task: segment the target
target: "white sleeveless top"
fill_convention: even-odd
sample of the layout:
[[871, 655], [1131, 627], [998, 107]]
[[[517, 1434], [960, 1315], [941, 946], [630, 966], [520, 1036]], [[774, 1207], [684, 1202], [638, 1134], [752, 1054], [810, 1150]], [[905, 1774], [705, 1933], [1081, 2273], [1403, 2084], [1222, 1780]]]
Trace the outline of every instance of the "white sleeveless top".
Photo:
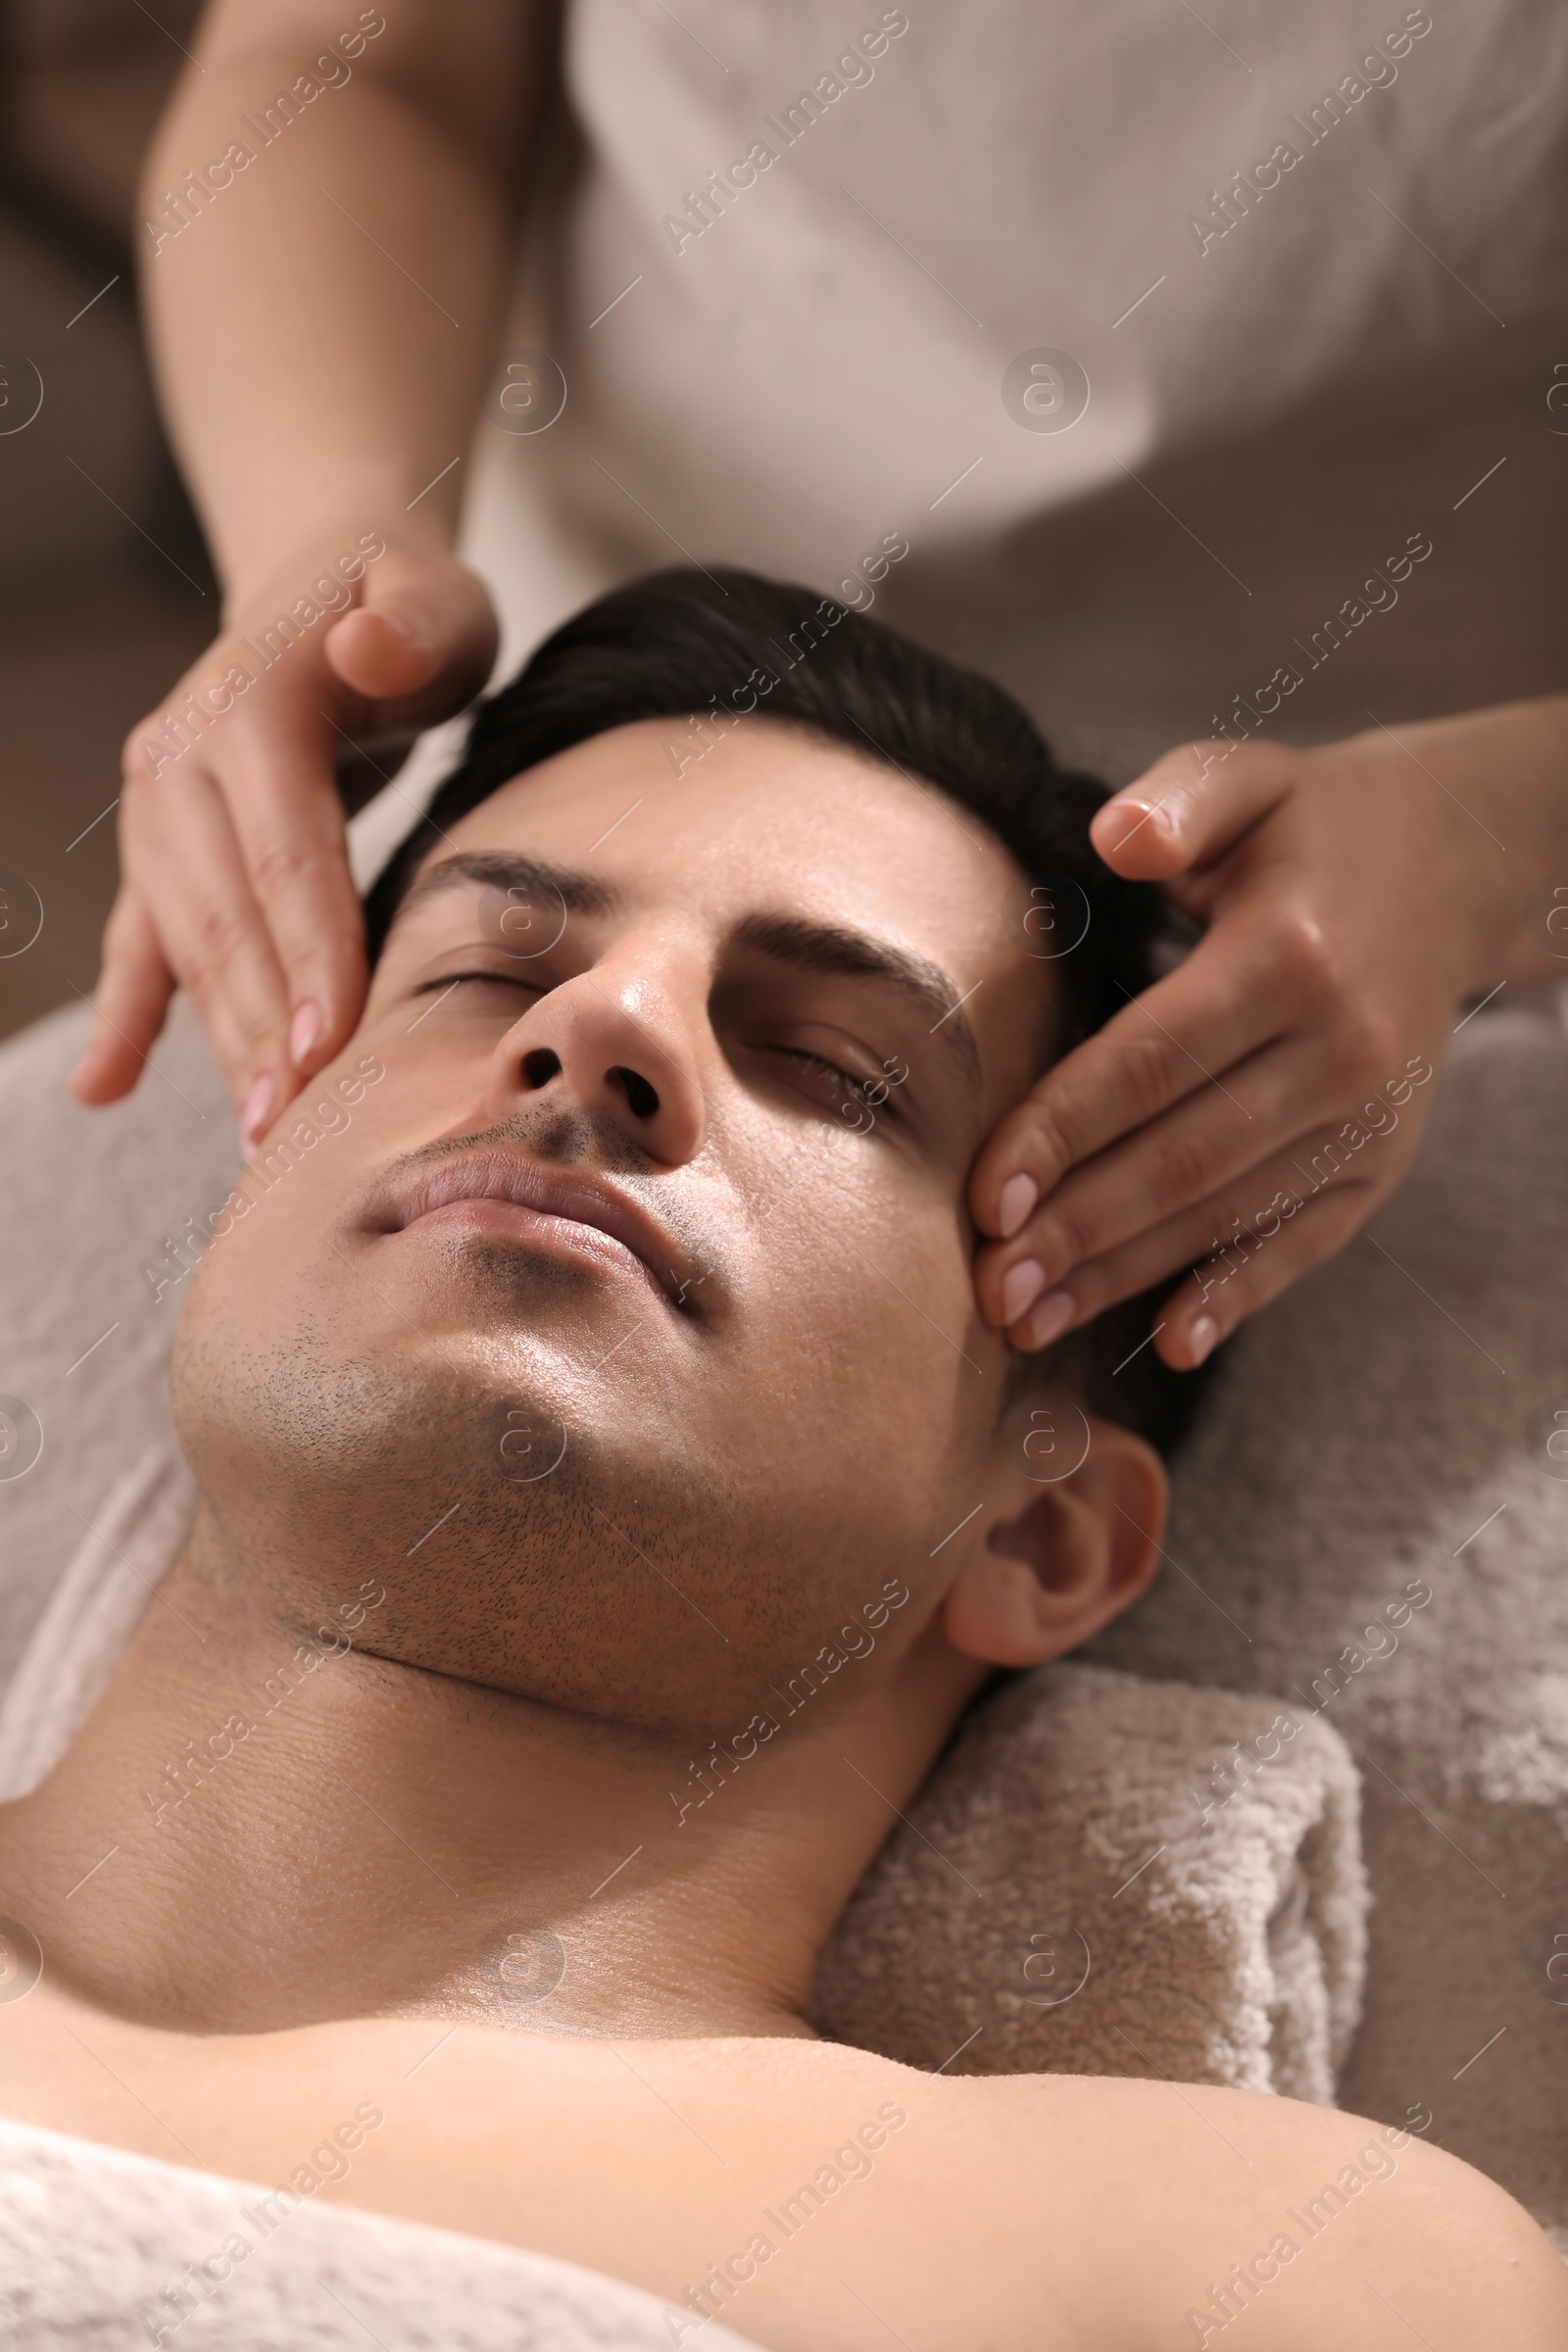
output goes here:
[[[577, 163], [534, 231], [507, 342], [546, 354], [564, 375], [565, 407], [553, 422], [555, 377], [515, 361], [509, 416], [493, 389], [466, 502], [466, 550], [498, 586], [509, 667], [584, 597], [632, 572], [687, 557], [738, 561], [864, 601], [865, 559], [907, 543], [877, 609], [1029, 687], [1054, 629], [1077, 626], [1045, 555], [1014, 561], [1076, 503], [1117, 489], [1175, 583], [1165, 608], [1200, 598], [1208, 645], [1258, 624], [1260, 589], [1201, 497], [1183, 504], [1150, 475], [1188, 452], [1237, 449], [1377, 371], [1405, 385], [1378, 425], [1399, 464], [1409, 401], [1457, 428], [1501, 372], [1512, 399], [1542, 356], [1520, 342], [1564, 291], [1568, 15], [1528, 0], [1435, 0], [1432, 10], [1358, 0], [976, 0], [846, 11], [831, 0], [574, 0], [564, 35], [566, 99], [582, 135]], [[1420, 469], [1391, 546], [1345, 525], [1344, 585], [1423, 529], [1473, 577], [1497, 486], [1448, 523], [1467, 454]], [[1544, 380], [1533, 390], [1532, 462], [1568, 476], [1568, 413], [1549, 422]], [[1172, 689], [1150, 690], [1150, 723], [1204, 724], [1182, 701], [1186, 659], [1167, 654]], [[1255, 659], [1314, 627], [1310, 610], [1270, 619]], [[1116, 700], [1127, 662], [1079, 697]], [[1311, 464], [1287, 444], [1275, 485]], [[1261, 563], [1303, 525], [1282, 522]], [[1557, 403], [1568, 412], [1568, 330]], [[1519, 451], [1506, 492], [1527, 489]]]

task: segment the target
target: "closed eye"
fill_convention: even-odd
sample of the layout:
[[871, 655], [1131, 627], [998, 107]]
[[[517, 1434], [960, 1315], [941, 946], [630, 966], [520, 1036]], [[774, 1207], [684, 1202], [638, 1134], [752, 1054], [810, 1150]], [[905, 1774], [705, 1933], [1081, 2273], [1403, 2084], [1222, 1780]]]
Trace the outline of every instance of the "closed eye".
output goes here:
[[881, 1113], [892, 1119], [898, 1118], [889, 1101], [889, 1079], [880, 1075], [874, 1079], [858, 1075], [846, 1070], [821, 1054], [806, 1049], [777, 1046], [766, 1049], [814, 1069], [830, 1083], [839, 1102]]
[[449, 993], [462, 983], [485, 983], [531, 990], [537, 993], [545, 993], [541, 983], [516, 974], [493, 970], [468, 970], [441, 975], [419, 984], [411, 992], [416, 996], [434, 995], [441, 992]]
[[[440, 975], [419, 983], [411, 990], [411, 999], [429, 999], [410, 1025], [410, 1033], [434, 1015], [438, 1024], [450, 1015], [492, 1022], [505, 1021], [509, 1029], [524, 1010], [516, 1002], [518, 993], [540, 996], [547, 992], [541, 982], [525, 980], [519, 975], [491, 970], [472, 969]], [[507, 1002], [504, 1007], [494, 1001], [474, 1003], [474, 991], [507, 991]], [[461, 993], [465, 1002], [460, 1005], [451, 1001]]]

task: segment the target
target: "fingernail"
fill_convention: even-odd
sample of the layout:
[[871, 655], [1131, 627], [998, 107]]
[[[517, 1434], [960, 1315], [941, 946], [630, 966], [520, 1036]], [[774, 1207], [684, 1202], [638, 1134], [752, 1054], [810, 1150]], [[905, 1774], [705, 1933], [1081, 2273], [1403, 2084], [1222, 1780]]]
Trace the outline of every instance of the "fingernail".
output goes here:
[[1010, 1239], [1020, 1230], [1039, 1199], [1039, 1187], [1031, 1175], [1020, 1171], [1007, 1179], [1001, 1191], [999, 1201], [1000, 1230], [1002, 1239]]
[[1049, 1345], [1063, 1333], [1075, 1319], [1077, 1312], [1076, 1302], [1069, 1293], [1057, 1289], [1048, 1294], [1035, 1307], [1028, 1323], [1026, 1345], [1033, 1349]]
[[1127, 801], [1117, 805], [1132, 819], [1122, 837], [1124, 843], [1147, 824], [1164, 835], [1173, 835], [1175, 828], [1174, 817], [1166, 803], [1160, 800], [1151, 801]]
[[1010, 1267], [1004, 1280], [1002, 1294], [1004, 1326], [1010, 1326], [1021, 1319], [1043, 1291], [1046, 1281], [1045, 1270], [1037, 1260], [1028, 1257]]
[[1196, 1318], [1190, 1329], [1190, 1345], [1193, 1368], [1203, 1362], [1211, 1351], [1219, 1337], [1219, 1327], [1213, 1315], [1203, 1314]]
[[301, 1063], [319, 1034], [322, 1020], [320, 1008], [314, 1001], [307, 1001], [300, 1005], [294, 1015], [290, 1033], [290, 1056], [297, 1065]]
[[256, 1080], [248, 1096], [241, 1114], [240, 1129], [242, 1147], [247, 1156], [251, 1153], [259, 1137], [265, 1130], [275, 1094], [274, 1079], [265, 1075]]

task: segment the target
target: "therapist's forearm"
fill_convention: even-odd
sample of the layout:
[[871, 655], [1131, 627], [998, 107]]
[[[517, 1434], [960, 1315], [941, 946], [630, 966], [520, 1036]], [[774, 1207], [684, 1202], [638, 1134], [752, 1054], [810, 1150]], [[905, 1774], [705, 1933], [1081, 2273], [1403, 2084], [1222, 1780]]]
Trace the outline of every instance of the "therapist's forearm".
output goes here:
[[161, 127], [142, 176], [147, 219], [167, 214], [161, 196], [238, 139], [255, 158], [156, 252], [146, 229], [142, 280], [164, 410], [233, 609], [339, 523], [436, 551], [451, 545], [464, 466], [427, 491], [431, 478], [466, 450], [485, 371], [495, 350], [509, 245], [508, 142], [523, 129], [521, 42], [499, 26], [490, 68], [512, 77], [515, 119], [466, 120], [462, 101], [425, 105], [416, 92], [418, 59], [393, 29], [368, 42], [342, 86], [323, 89], [270, 144], [262, 144], [262, 115], [354, 16], [341, 4], [313, 36], [309, 10], [271, 7], [252, 36], [249, 8], [220, 9]]

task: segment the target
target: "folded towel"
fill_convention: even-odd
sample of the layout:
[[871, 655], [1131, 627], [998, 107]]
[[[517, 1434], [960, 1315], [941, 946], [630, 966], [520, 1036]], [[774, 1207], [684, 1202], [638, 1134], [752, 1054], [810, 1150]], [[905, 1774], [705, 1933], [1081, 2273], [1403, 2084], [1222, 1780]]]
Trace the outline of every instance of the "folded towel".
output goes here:
[[1254, 1698], [1065, 1662], [1027, 1676], [980, 1705], [859, 1886], [819, 1964], [812, 2017], [822, 2031], [913, 2065], [988, 2074], [1033, 2071], [1159, 2076], [1282, 2092], [1328, 2104], [1359, 2012], [1368, 1901], [1358, 1840], [1359, 1779], [1339, 1736], [1301, 1709], [1261, 1709]]
[[[9, 2352], [145, 2352], [149, 2345], [220, 2344], [225, 2352], [357, 2352], [371, 2342], [391, 2352], [666, 2352], [672, 2338], [663, 2305], [652, 2294], [564, 2261], [338, 2206], [312, 2206], [291, 2190], [270, 2197], [266, 2186], [208, 2175], [18, 2124], [0, 2122], [0, 2337]], [[710, 2321], [702, 2335], [713, 2352], [748, 2352], [748, 2341]]]

